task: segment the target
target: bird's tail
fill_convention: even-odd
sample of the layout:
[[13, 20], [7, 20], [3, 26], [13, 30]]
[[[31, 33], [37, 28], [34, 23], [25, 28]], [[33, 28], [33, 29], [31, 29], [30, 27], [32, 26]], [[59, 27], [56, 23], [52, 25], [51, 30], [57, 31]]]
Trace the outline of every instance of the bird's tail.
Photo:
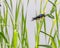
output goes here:
[[33, 18], [32, 21], [36, 20], [38, 18]]

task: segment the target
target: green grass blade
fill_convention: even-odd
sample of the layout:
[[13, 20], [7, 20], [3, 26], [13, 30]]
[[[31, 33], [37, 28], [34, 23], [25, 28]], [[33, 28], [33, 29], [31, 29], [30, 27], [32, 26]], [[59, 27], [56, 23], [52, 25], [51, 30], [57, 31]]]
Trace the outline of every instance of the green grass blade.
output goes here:
[[[56, 18], [56, 22], [57, 34], [57, 38], [59, 41], [59, 30], [58, 21], [58, 17], [59, 19], [57, 12], [57, 8], [55, 12]], [[59, 42], [58, 43], [58, 47], [60, 47]]]
[[[27, 16], [24, 16], [24, 10], [22, 5], [22, 15], [21, 24], [22, 22], [21, 29], [22, 34], [21, 32], [22, 39], [21, 37], [22, 43], [21, 41], [22, 47], [23, 48], [27, 48], [25, 47], [29, 48], [28, 39], [27, 31], [26, 22]], [[26, 15], [27, 15], [27, 14], [26, 13]]]
[[54, 16], [51, 14], [47, 14], [45, 15], [52, 19], [54, 19]]
[[42, 31], [40, 31], [40, 32], [45, 34], [52, 38], [54, 38], [52, 36]]
[[43, 23], [43, 18], [40, 22], [40, 24], [36, 21], [37, 33], [35, 35], [35, 40], [36, 44], [35, 47], [38, 48], [39, 40], [39, 36]]
[[7, 39], [3, 33], [4, 32], [0, 32], [0, 37], [2, 37], [6, 43], [9, 43]]
[[[46, 32], [46, 22], [45, 17], [43, 21], [44, 21], [44, 32]], [[45, 37], [46, 39], [46, 34]]]
[[11, 9], [13, 7], [12, 4], [12, 0], [10, 0]]
[[18, 33], [15, 29], [13, 35], [12, 46], [13, 48], [17, 48], [18, 37]]
[[54, 4], [52, 1], [48, 0], [52, 5], [53, 5], [51, 10], [50, 13], [51, 15], [56, 9], [56, 5], [55, 5], [57, 0], [55, 0]]
[[56, 5], [55, 4], [57, 0], [55, 0], [55, 3], [52, 2], [53, 1], [48, 0], [52, 5], [56, 7]]
[[53, 48], [49, 45], [37, 45], [40, 46], [48, 48]]
[[[52, 23], [52, 26], [50, 30], [50, 35], [51, 35], [55, 25], [56, 24], [55, 19], [54, 19]], [[50, 38], [49, 37], [48, 44], [50, 42]]]
[[17, 21], [19, 14], [20, 8], [20, 0], [19, 1], [18, 5], [17, 3], [16, 5], [16, 9], [15, 16], [15, 30], [17, 26]]
[[45, 34], [50, 37], [52, 48], [57, 48], [57, 47], [54, 39], [55, 38], [50, 35], [42, 31], [40, 31], [40, 32]]
[[[46, 6], [48, 2], [48, 0], [46, 0], [46, 2], [43, 9], [43, 14], [45, 14], [46, 8]], [[43, 19], [44, 25], [44, 32], [46, 32], [46, 22], [45, 18]], [[46, 39], [46, 34], [45, 36], [45, 41]]]
[[26, 36], [25, 39], [26, 37], [25, 42], [27, 43], [25, 43], [27, 48], [29, 48], [28, 39], [28, 35], [26, 34], [28, 34], [26, 26], [26, 21], [27, 17], [25, 17], [24, 22], [24, 31]]
[[4, 3], [8, 8], [12, 16], [13, 16], [12, 11], [7, 1], [8, 0], [4, 0]]
[[42, 13], [42, 0], [40, 0], [40, 13]]
[[48, 2], [48, 0], [46, 0], [46, 2], [43, 9], [43, 10], [45, 14], [47, 4]]
[[20, 9], [20, 0], [18, 4], [16, 4], [16, 8], [15, 17], [15, 22], [17, 22], [18, 17]]
[[10, 14], [10, 18], [12, 25], [14, 31], [14, 23], [12, 18]]

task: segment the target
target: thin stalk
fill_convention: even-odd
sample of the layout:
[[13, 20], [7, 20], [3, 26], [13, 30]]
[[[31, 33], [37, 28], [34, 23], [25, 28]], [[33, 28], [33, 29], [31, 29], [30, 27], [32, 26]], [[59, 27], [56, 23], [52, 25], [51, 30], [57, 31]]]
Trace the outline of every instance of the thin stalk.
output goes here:
[[53, 48], [49, 45], [37, 45], [40, 46], [49, 48]]
[[50, 35], [42, 31], [40, 31], [40, 32], [45, 34], [50, 37], [51, 41], [52, 48], [57, 48], [57, 47], [54, 39], [55, 38]]
[[[56, 18], [56, 23], [57, 35], [57, 39], [59, 40], [59, 30], [58, 23], [58, 19], [57, 8], [55, 12]], [[58, 48], [59, 46], [59, 41], [58, 42]]]
[[28, 40], [27, 33], [26, 23], [26, 19], [27, 19], [25, 15], [25, 18], [23, 13], [24, 13], [23, 7], [22, 5], [22, 18], [21, 23], [22, 21], [21, 30], [21, 40], [22, 48], [29, 48]]
[[[53, 30], [56, 23], [55, 24], [55, 19], [52, 23], [52, 26], [50, 30], [50, 35], [51, 35]], [[50, 39], [49, 37], [48, 44], [50, 40]]]
[[[46, 32], [46, 22], [45, 18], [43, 19], [44, 23], [44, 32]], [[46, 6], [48, 2], [47, 0], [46, 1], [46, 2], [43, 9], [44, 12], [43, 12], [45, 15]], [[45, 36], [45, 41], [46, 39], [46, 34]]]
[[39, 36], [43, 23], [43, 18], [40, 22], [40, 24], [38, 23], [36, 23], [37, 27], [37, 32], [35, 36], [35, 41], [36, 43], [35, 48], [40, 48], [38, 47], [39, 43], [40, 39], [39, 41]]
[[19, 3], [15, 5], [17, 6], [16, 7], [15, 18], [15, 30], [17, 28], [17, 24], [19, 13], [20, 9], [20, 1], [22, 0], [19, 0]]

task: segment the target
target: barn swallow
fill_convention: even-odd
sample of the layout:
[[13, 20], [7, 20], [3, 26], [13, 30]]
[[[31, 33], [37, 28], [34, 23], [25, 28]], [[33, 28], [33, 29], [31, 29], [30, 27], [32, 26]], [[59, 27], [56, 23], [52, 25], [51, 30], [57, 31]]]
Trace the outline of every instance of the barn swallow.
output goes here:
[[45, 14], [41, 14], [37, 16], [32, 19], [33, 20], [31, 21], [36, 20], [40, 18], [45, 17]]

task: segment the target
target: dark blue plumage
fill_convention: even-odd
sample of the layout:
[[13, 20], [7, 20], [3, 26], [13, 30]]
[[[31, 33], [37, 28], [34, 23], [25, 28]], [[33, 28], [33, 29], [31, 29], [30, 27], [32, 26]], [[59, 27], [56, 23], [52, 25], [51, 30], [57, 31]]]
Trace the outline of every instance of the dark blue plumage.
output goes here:
[[32, 19], [33, 20], [34, 20], [41, 18], [46, 16], [43, 14], [41, 14], [37, 16]]

